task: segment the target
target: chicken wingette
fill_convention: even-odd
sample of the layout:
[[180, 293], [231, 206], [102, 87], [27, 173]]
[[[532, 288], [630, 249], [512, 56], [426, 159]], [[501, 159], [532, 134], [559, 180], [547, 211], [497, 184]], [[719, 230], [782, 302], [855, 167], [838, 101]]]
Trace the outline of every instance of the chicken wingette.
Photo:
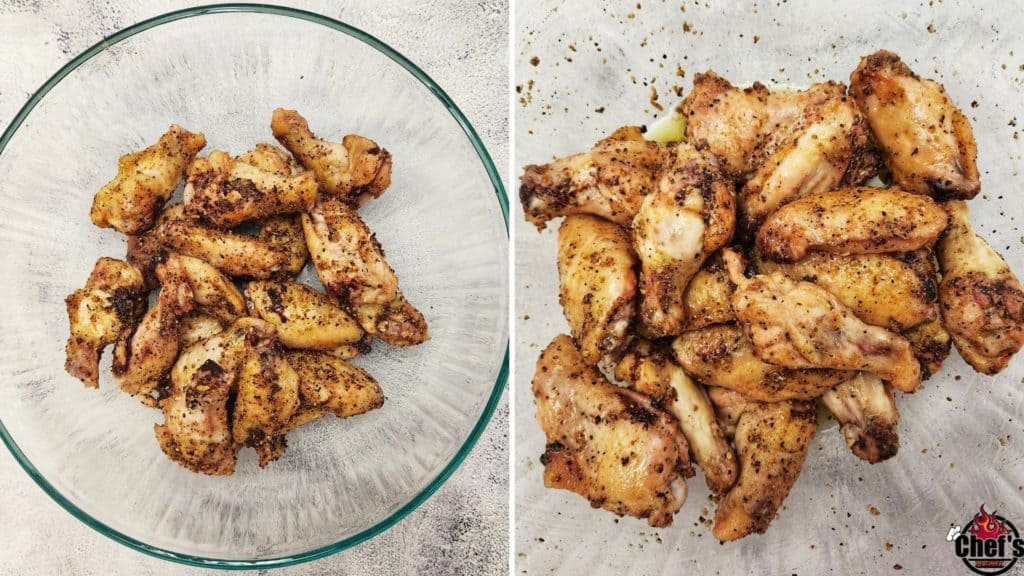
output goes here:
[[739, 475], [736, 483], [720, 502], [715, 515], [713, 533], [719, 541], [732, 541], [754, 533], [763, 533], [776, 516], [780, 507], [798, 478], [808, 447], [817, 427], [817, 413], [813, 403], [804, 401], [793, 401], [766, 403], [753, 401], [736, 392], [720, 388], [709, 389], [711, 400], [719, 411], [719, 417], [729, 417], [739, 464]]
[[647, 333], [654, 337], [674, 335], [682, 331], [685, 320], [685, 292], [687, 286], [706, 258], [731, 240], [735, 229], [735, 195], [731, 182], [721, 175], [715, 163], [687, 144], [676, 146], [677, 155], [671, 167], [665, 170], [654, 192], [644, 198], [632, 226], [633, 244], [641, 263], [640, 289], [641, 293], [640, 318]]
[[736, 457], [721, 428], [706, 393], [701, 385], [692, 380], [674, 360], [671, 349], [666, 343], [657, 344], [646, 340], [637, 340], [616, 367], [615, 378], [627, 383], [634, 390], [652, 398], [678, 420], [681, 429], [688, 442], [694, 460], [704, 472], [708, 486], [714, 493], [722, 493], [734, 483], [737, 471]]
[[259, 223], [259, 229], [254, 239], [272, 249], [287, 255], [283, 266], [278, 271], [278, 276], [295, 276], [303, 269], [309, 256], [300, 217], [296, 216], [279, 216], [265, 219]]
[[943, 204], [951, 220], [950, 228], [936, 247], [942, 278], [939, 288], [939, 299], [944, 324], [962, 357], [977, 371], [986, 374], [996, 374], [1006, 367], [1010, 359], [1024, 344], [1024, 292], [1018, 279], [999, 255], [971, 226], [967, 205], [962, 201], [951, 201]]
[[755, 151], [762, 145], [769, 121], [767, 102], [769, 93], [766, 87], [758, 82], [748, 89], [739, 89], [712, 71], [694, 75], [693, 88], [681, 105], [681, 112], [687, 119], [686, 130], [687, 142], [701, 150], [705, 150], [717, 158], [724, 172], [735, 179], [746, 179], [756, 167]]
[[743, 275], [744, 266], [741, 257], [730, 249], [723, 255], [732, 280], [738, 286], [733, 298], [733, 308], [758, 357], [768, 363], [791, 368], [828, 368], [874, 372], [904, 392], [914, 392], [920, 384], [920, 366], [907, 340], [901, 336], [881, 327], [866, 324], [827, 290], [813, 283], [792, 280], [780, 273], [762, 274], [749, 279]]
[[758, 231], [756, 241], [759, 254], [764, 258], [780, 262], [795, 262], [811, 251], [856, 254], [912, 251], [931, 245], [946, 228], [947, 216], [939, 205], [927, 197], [892, 188], [886, 189], [863, 187], [846, 189], [808, 196], [785, 205], [768, 217]]
[[672, 347], [675, 358], [687, 373], [705, 385], [721, 387], [736, 391], [755, 400], [770, 402], [789, 400], [806, 400], [819, 397], [853, 375], [850, 371], [826, 369], [792, 369], [766, 363], [755, 354], [752, 344], [738, 325], [726, 324], [685, 332], [673, 340]]
[[70, 332], [66, 347], [66, 371], [89, 387], [94, 388], [98, 387], [99, 362], [103, 349], [117, 340], [125, 330], [134, 325], [145, 311], [146, 303], [146, 293], [143, 276], [139, 270], [130, 264], [116, 259], [103, 257], [98, 259], [83, 288], [77, 289], [65, 299], [68, 316]]
[[635, 270], [637, 259], [631, 247], [629, 233], [616, 224], [591, 215], [579, 214], [566, 217], [559, 228], [557, 264], [560, 282], [559, 300], [575, 341], [585, 362], [593, 366], [603, 358], [616, 359], [621, 355], [636, 308], [637, 280]]
[[192, 133], [177, 125], [172, 125], [157, 143], [141, 151], [122, 156], [118, 163], [118, 175], [99, 190], [94, 198], [89, 217], [95, 225], [102, 228], [113, 228], [125, 234], [134, 235], [141, 234], [153, 226], [160, 210], [181, 181], [187, 166], [206, 143], [204, 135], [200, 133]]
[[284, 353], [288, 363], [294, 369], [299, 378], [299, 389], [302, 407], [308, 410], [316, 410], [331, 413], [340, 418], [345, 418], [364, 413], [382, 406], [385, 400], [382, 389], [373, 377], [364, 370], [337, 357], [323, 352], [311, 350], [297, 350]]
[[977, 148], [970, 122], [948, 96], [941, 84], [932, 80], [919, 78], [895, 53], [882, 50], [863, 58], [851, 77], [851, 92], [871, 127], [892, 176], [893, 183], [905, 190], [942, 199], [971, 199], [980, 191], [980, 180], [976, 162]]
[[587, 498], [594, 507], [600, 507], [620, 515], [626, 514], [646, 519], [651, 526], [667, 527], [687, 496], [684, 478], [694, 475], [688, 457], [688, 445], [676, 422], [651, 404], [645, 396], [609, 383], [596, 369], [586, 365], [569, 336], [561, 335], [553, 340], [540, 356], [532, 385], [537, 409], [537, 418], [547, 437], [548, 445], [541, 460], [545, 467], [544, 476], [547, 487], [571, 490]]
[[526, 219], [541, 229], [553, 218], [575, 214], [594, 214], [621, 225], [630, 225], [644, 197], [655, 189], [660, 172], [672, 160], [673, 146], [643, 140], [641, 128], [627, 127], [618, 130], [610, 136], [600, 141], [589, 151], [559, 159], [545, 165], [529, 165], [524, 168], [519, 195]]
[[335, 298], [304, 284], [287, 280], [283, 281], [253, 281], [248, 283], [245, 292], [251, 314], [275, 325], [277, 329], [277, 337], [284, 346], [295, 349], [331, 350], [341, 346], [356, 345], [363, 337], [364, 333], [356, 321], [339, 306]]
[[721, 258], [721, 251], [718, 251], [709, 258], [689, 282], [683, 295], [683, 301], [685, 312], [684, 331], [696, 330], [717, 324], [729, 323], [736, 319], [732, 310], [731, 299], [735, 287], [730, 280]]
[[280, 108], [274, 110], [271, 122], [271, 129], [274, 136], [305, 167], [315, 175], [320, 191], [357, 207], [369, 200], [380, 196], [391, 183], [392, 158], [389, 152], [370, 139], [354, 134], [345, 136], [341, 143], [330, 142], [316, 138], [305, 119], [297, 111]]
[[856, 456], [870, 463], [877, 463], [892, 457], [897, 453], [899, 446], [897, 427], [899, 416], [892, 387], [874, 374], [862, 372], [823, 395], [822, 401], [840, 424], [842, 432], [848, 445]]

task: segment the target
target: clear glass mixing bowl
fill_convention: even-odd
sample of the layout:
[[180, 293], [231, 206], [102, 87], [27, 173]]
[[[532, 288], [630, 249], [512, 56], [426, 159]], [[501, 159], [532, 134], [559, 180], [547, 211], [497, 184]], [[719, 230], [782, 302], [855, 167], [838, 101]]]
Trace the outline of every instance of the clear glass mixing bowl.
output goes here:
[[[429, 497], [461, 463], [490, 419], [507, 377], [507, 200], [497, 171], [472, 127], [450, 98], [417, 66], [366, 32], [313, 13], [265, 5], [216, 5], [173, 12], [129, 27], [96, 44], [62, 68], [33, 95], [0, 138], [0, 312], [0, 436], [30, 476], [67, 511], [104, 534], [148, 554], [192, 564], [233, 568], [265, 567], [298, 563], [348, 548], [387, 529]], [[394, 348], [378, 343], [371, 353], [354, 361], [376, 376], [388, 398], [383, 408], [351, 419], [326, 418], [290, 433], [286, 455], [260, 471], [251, 450], [243, 450], [234, 476], [210, 477], [195, 474], [167, 460], [154, 440], [153, 425], [163, 417], [117, 389], [109, 373], [109, 353], [103, 358], [100, 390], [88, 390], [63, 371], [63, 351], [68, 329], [63, 297], [83, 283], [98, 256], [124, 257], [124, 236], [92, 226], [87, 215], [94, 192], [115, 174], [118, 156], [152, 143], [172, 122], [206, 133], [209, 147], [239, 153], [271, 138], [270, 113], [277, 106], [299, 109], [323, 138], [334, 139], [351, 132], [368, 135], [393, 152], [394, 168], [392, 188], [360, 211], [385, 248], [407, 295], [429, 321], [432, 339], [420, 347]]]

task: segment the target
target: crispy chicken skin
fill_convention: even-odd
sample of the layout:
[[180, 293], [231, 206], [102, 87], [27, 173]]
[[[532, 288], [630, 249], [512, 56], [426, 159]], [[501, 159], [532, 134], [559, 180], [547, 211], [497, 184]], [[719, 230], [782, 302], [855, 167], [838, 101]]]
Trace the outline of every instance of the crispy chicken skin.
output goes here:
[[675, 335], [682, 331], [685, 319], [685, 293], [687, 285], [709, 255], [729, 242], [735, 229], [735, 196], [732, 183], [721, 175], [714, 162], [707, 159], [692, 146], [682, 144], [676, 147], [677, 154], [674, 163], [663, 174], [655, 191], [645, 197], [633, 222], [633, 245], [640, 259], [642, 270], [640, 281], [641, 298], [640, 317], [647, 333], [656, 337]]
[[207, 158], [197, 158], [189, 166], [187, 183], [184, 190], [185, 213], [217, 228], [233, 228], [244, 222], [275, 216], [303, 212], [311, 206], [317, 195], [317, 182], [311, 172], [283, 173], [278, 170], [266, 170], [257, 165], [277, 163], [252, 159], [252, 155], [272, 155], [268, 149], [250, 151], [249, 163], [244, 156], [233, 158], [226, 152], [219, 150], [211, 152]]
[[185, 349], [199, 341], [204, 340], [221, 332], [225, 327], [218, 318], [200, 311], [194, 311], [181, 318], [179, 326], [179, 344], [181, 349]]
[[172, 275], [188, 284], [195, 307], [216, 318], [225, 325], [246, 314], [246, 303], [242, 294], [230, 279], [214, 267], [200, 259], [171, 253], [164, 264], [166, 275]]
[[549, 443], [541, 460], [545, 467], [545, 484], [549, 487], [571, 490], [587, 498], [593, 507], [600, 507], [620, 515], [626, 514], [645, 519], [654, 527], [668, 526], [686, 498], [685, 478], [694, 475], [688, 459], [688, 445], [676, 422], [663, 412], [653, 407], [645, 396], [610, 383], [594, 368], [587, 366], [569, 336], [559, 335], [552, 341], [540, 356], [532, 385], [537, 408], [537, 417]]
[[743, 179], [750, 175], [755, 168], [754, 153], [762, 143], [769, 120], [767, 104], [769, 93], [766, 87], [758, 82], [748, 89], [739, 89], [712, 71], [695, 74], [692, 90], [682, 103], [680, 111], [687, 119], [686, 131], [687, 141], [697, 148], [708, 152], [718, 159], [723, 172], [736, 179]]
[[182, 352], [171, 372], [171, 395], [159, 403], [165, 417], [164, 424], [155, 426], [155, 433], [162, 450], [171, 460], [196, 472], [213, 475], [229, 475], [233, 473], [236, 455], [242, 444], [234, 440], [228, 405], [240, 371], [247, 356], [246, 340], [250, 332], [262, 329], [265, 323], [255, 324], [253, 319], [244, 318], [237, 321], [225, 331], [194, 344]]
[[181, 319], [193, 310], [195, 303], [193, 290], [185, 279], [162, 264], [156, 272], [161, 284], [161, 289], [155, 305], [148, 310], [137, 324], [123, 331], [115, 346], [113, 364], [113, 372], [122, 389], [129, 394], [138, 396], [145, 405], [153, 405], [150, 394], [158, 388], [161, 379], [174, 364], [179, 352]]
[[926, 380], [939, 371], [951, 348], [951, 336], [943, 325], [938, 292], [939, 281], [937, 260], [933, 251], [923, 249], [899, 255], [900, 260], [909, 265], [920, 278], [928, 279], [935, 287], [935, 297], [932, 303], [933, 312], [929, 319], [911, 328], [904, 330], [902, 334], [909, 342], [921, 366], [922, 380]]
[[976, 371], [986, 374], [996, 374], [1006, 367], [1010, 359], [1024, 344], [1024, 292], [1019, 281], [1001, 257], [971, 226], [967, 206], [963, 201], [951, 201], [943, 204], [950, 217], [951, 226], [936, 248], [942, 277], [939, 289], [939, 299], [944, 324], [960, 354]]
[[403, 293], [399, 290], [396, 298], [387, 304], [351, 304], [351, 312], [363, 330], [388, 344], [396, 346], [408, 346], [420, 344], [430, 339], [427, 323], [423, 316], [405, 297]]
[[258, 231], [255, 238], [269, 247], [286, 255], [287, 259], [277, 275], [282, 276], [295, 276], [304, 268], [309, 255], [301, 222], [300, 216], [280, 216], [269, 218], [260, 222]]
[[929, 198], [894, 188], [883, 189], [862, 187], [807, 196], [785, 205], [768, 217], [757, 233], [757, 250], [763, 258], [780, 262], [795, 262], [811, 251], [818, 251], [853, 254], [913, 251], [932, 244], [946, 228], [947, 218], [941, 207]]
[[821, 369], [793, 369], [769, 364], [757, 357], [751, 343], [739, 326], [732, 324], [714, 326], [681, 334], [673, 340], [672, 349], [675, 358], [686, 372], [705, 385], [723, 387], [743, 394], [751, 399], [768, 402], [775, 402], [787, 400], [806, 400], [818, 397], [850, 377], [853, 373], [843, 370]]
[[722, 254], [731, 278], [737, 286], [733, 299], [733, 309], [745, 333], [752, 343], [756, 355], [765, 362], [791, 368], [828, 368], [874, 372], [904, 392], [914, 392], [920, 384], [920, 366], [907, 340], [901, 336], [883, 328], [866, 324], [827, 290], [813, 283], [791, 280], [780, 273], [764, 274], [748, 279], [743, 275], [744, 266], [741, 257], [730, 249]]
[[392, 161], [390, 153], [370, 139], [357, 135], [346, 135], [340, 144], [318, 139], [310, 129], [306, 120], [297, 111], [279, 108], [273, 111], [271, 127], [274, 137], [295, 156], [298, 161], [315, 175], [320, 191], [357, 207], [369, 200], [380, 196], [388, 187], [391, 179]]
[[631, 248], [630, 234], [616, 224], [591, 215], [579, 214], [566, 217], [559, 228], [557, 265], [560, 279], [560, 303], [582, 357], [588, 365], [595, 365], [604, 357], [615, 359], [621, 354], [636, 309], [637, 281], [635, 270], [637, 259]]
[[621, 225], [627, 225], [632, 222], [644, 197], [655, 189], [661, 170], [672, 160], [673, 146], [643, 140], [641, 128], [624, 127], [599, 142], [589, 151], [558, 159], [545, 165], [526, 165], [521, 181], [519, 197], [527, 220], [542, 230], [549, 219], [572, 214], [595, 214]]
[[136, 322], [145, 311], [146, 295], [143, 276], [139, 270], [130, 264], [116, 259], [105, 257], [98, 259], [83, 288], [77, 289], [65, 299], [69, 321], [70, 333], [66, 347], [66, 371], [83, 382], [86, 387], [98, 388], [99, 357], [105, 347], [114, 343], [125, 330]]
[[[760, 273], [779, 272], [794, 280], [806, 280], [822, 286], [866, 323], [888, 328], [894, 331], [903, 331], [934, 318], [936, 313], [937, 284], [934, 273], [921, 273], [897, 255], [869, 254], [855, 254], [847, 255], [813, 251], [797, 262], [786, 264], [760, 259], [755, 260], [755, 266]], [[932, 258], [929, 250], [920, 250], [928, 258]]]
[[858, 133], [866, 130], [854, 104], [843, 97], [834, 97], [822, 106], [804, 113], [811, 117], [805, 121], [806, 127], [779, 145], [778, 149], [761, 164], [743, 187], [739, 199], [744, 229], [749, 233], [755, 232], [761, 221], [779, 207], [798, 198], [835, 189], [843, 179], [854, 156]]
[[947, 95], [942, 85], [932, 80], [919, 78], [895, 53], [883, 50], [863, 58], [851, 77], [851, 92], [869, 123], [896, 185], [908, 191], [943, 199], [971, 199], [981, 190], [976, 162], [977, 148], [970, 123]]
[[232, 437], [236, 443], [241, 443], [251, 446], [256, 450], [261, 468], [282, 455], [286, 447], [285, 435], [299, 405], [299, 377], [287, 361], [273, 325], [253, 319], [247, 319], [247, 325], [251, 327], [245, 337], [246, 347], [245, 357], [238, 372], [236, 396], [232, 412]]
[[382, 407], [385, 397], [379, 385], [369, 373], [362, 369], [328, 353], [312, 350], [286, 351], [287, 363], [294, 368], [299, 378], [299, 390], [303, 408], [329, 411], [341, 419], [363, 413]]
[[696, 330], [713, 325], [731, 322], [736, 319], [732, 309], [731, 298], [735, 288], [729, 278], [721, 258], [721, 251], [718, 251], [705, 261], [704, 265], [693, 277], [688, 284], [683, 295], [685, 314], [683, 330]]
[[659, 344], [644, 340], [637, 340], [616, 367], [615, 376], [618, 380], [625, 382], [634, 390], [650, 397], [678, 420], [681, 429], [688, 442], [693, 458], [704, 472], [708, 486], [714, 493], [722, 493], [734, 483], [737, 472], [736, 457], [719, 424], [706, 393], [701, 385], [692, 380], [674, 360], [671, 349], [666, 343]]
[[167, 257], [167, 252], [156, 236], [155, 232], [151, 229], [143, 234], [128, 236], [127, 241], [126, 260], [141, 272], [144, 279], [146, 290], [152, 290], [159, 287], [159, 281], [155, 273], [157, 266], [165, 261]]
[[734, 419], [734, 442], [739, 462], [739, 475], [736, 483], [720, 502], [715, 515], [713, 534], [721, 541], [732, 541], [753, 533], [763, 533], [774, 518], [796, 481], [817, 426], [817, 411], [811, 402], [794, 401], [767, 403], [753, 401], [736, 392], [720, 388], [711, 388], [708, 394], [721, 415], [727, 414]]
[[864, 372], [860, 372], [854, 377], [841, 384], [823, 396], [822, 401], [839, 423], [848, 445], [856, 456], [872, 464], [883, 461], [895, 455], [899, 447], [899, 439], [897, 431], [899, 416], [892, 387], [876, 375]]
[[179, 204], [166, 209], [155, 229], [155, 236], [166, 249], [204, 260], [230, 276], [263, 279], [277, 275], [289, 265], [289, 255], [277, 248], [256, 238], [207, 227], [183, 215], [183, 206]]
[[250, 281], [245, 289], [251, 315], [276, 325], [278, 338], [285, 347], [296, 349], [330, 350], [345, 345], [354, 345], [362, 339], [364, 333], [356, 321], [341, 308], [334, 297], [322, 293], [309, 286], [289, 280], [277, 281]]
[[192, 133], [177, 125], [172, 125], [157, 143], [141, 151], [125, 155], [119, 159], [117, 177], [103, 186], [95, 195], [90, 214], [91, 221], [100, 228], [113, 228], [125, 234], [134, 235], [141, 234], [153, 226], [160, 209], [171, 196], [181, 180], [186, 168], [195, 156], [207, 143], [202, 133]]

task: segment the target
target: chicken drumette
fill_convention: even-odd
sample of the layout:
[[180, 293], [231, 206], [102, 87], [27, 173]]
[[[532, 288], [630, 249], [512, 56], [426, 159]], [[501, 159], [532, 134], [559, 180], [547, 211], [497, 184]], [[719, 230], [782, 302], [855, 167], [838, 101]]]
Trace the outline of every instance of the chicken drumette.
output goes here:
[[856, 456], [870, 463], [878, 463], [894, 456], [899, 449], [899, 437], [896, 429], [899, 418], [892, 387], [874, 374], [862, 372], [823, 395], [822, 401], [839, 423], [848, 445]]

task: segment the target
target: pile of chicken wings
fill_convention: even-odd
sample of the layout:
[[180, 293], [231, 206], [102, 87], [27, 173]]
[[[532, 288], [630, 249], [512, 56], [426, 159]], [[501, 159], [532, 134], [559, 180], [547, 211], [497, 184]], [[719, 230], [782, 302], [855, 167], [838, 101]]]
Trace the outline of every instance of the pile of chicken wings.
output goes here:
[[[391, 154], [368, 138], [349, 134], [339, 143], [318, 139], [298, 112], [279, 108], [272, 113], [271, 133], [286, 150], [264, 142], [238, 157], [217, 149], [204, 158], [195, 156], [206, 146], [205, 136], [173, 124], [155, 145], [120, 158], [117, 176], [96, 193], [90, 215], [93, 224], [128, 235], [126, 260], [100, 257], [85, 285], [66, 298], [70, 330], [65, 370], [89, 387], [98, 388], [100, 354], [113, 344], [113, 375], [122, 390], [163, 411], [164, 423], [154, 428], [160, 447], [170, 459], [197, 473], [231, 475], [242, 446], [255, 448], [261, 468], [284, 453], [288, 431], [329, 413], [345, 418], [383, 406], [382, 389], [369, 373], [345, 361], [368, 351], [373, 337], [398, 347], [422, 343], [429, 338], [425, 318], [405, 297], [377, 239], [359, 216], [358, 207], [382, 194], [391, 182]], [[310, 258], [326, 293], [295, 280]], [[166, 205], [184, 179], [184, 202]], [[156, 302], [150, 307], [150, 292], [157, 290]]]
[[712, 532], [723, 542], [766, 530], [797, 478], [817, 426], [816, 398], [834, 415], [853, 454], [872, 464], [894, 456], [899, 445], [894, 389], [910, 394], [939, 369], [953, 344], [975, 371], [996, 375], [1024, 343], [1024, 290], [1003, 259], [971, 227], [966, 202], [981, 191], [971, 124], [937, 82], [917, 76], [895, 53], [880, 51], [862, 59], [847, 85], [828, 81], [801, 91], [772, 91], [759, 83], [742, 90], [713, 72], [698, 74], [679, 110], [686, 120], [685, 142], [645, 141], [642, 127], [621, 128], [586, 152], [525, 168], [519, 193], [526, 219], [542, 229], [549, 220], [564, 216], [558, 235], [559, 297], [572, 334], [557, 336], [540, 355], [532, 383], [538, 419], [549, 441], [542, 458], [546, 486], [574, 490], [599, 508], [647, 519], [651, 526], [668, 526], [686, 498], [686, 480], [699, 465], [718, 503]]

